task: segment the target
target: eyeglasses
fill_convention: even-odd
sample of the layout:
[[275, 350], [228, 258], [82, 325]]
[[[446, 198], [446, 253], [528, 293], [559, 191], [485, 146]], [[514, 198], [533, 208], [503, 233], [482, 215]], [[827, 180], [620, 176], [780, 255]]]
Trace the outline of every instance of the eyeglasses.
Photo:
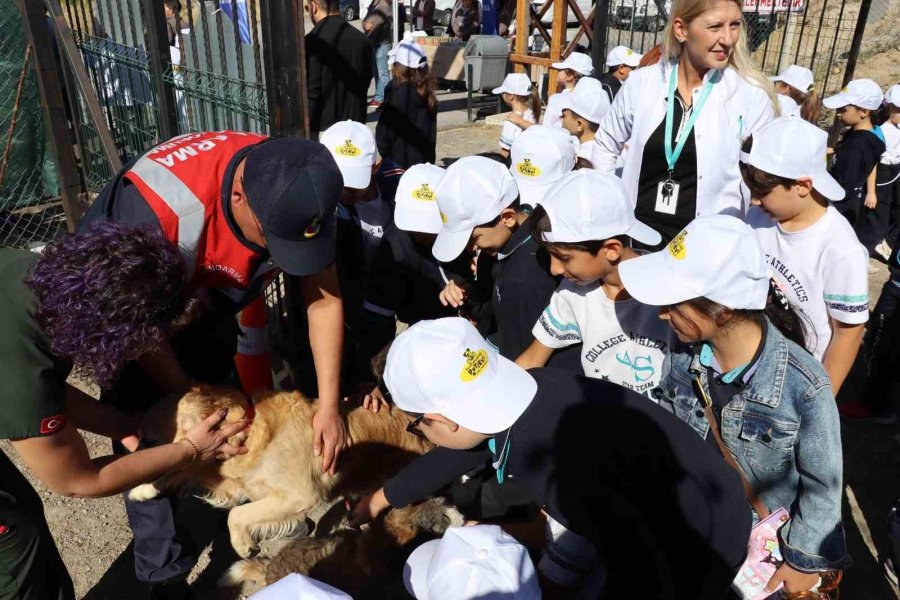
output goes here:
[[406, 430], [407, 432], [424, 439], [426, 438], [425, 434], [419, 428], [419, 426], [423, 420], [425, 415], [423, 414], [416, 414], [415, 418], [407, 425]]

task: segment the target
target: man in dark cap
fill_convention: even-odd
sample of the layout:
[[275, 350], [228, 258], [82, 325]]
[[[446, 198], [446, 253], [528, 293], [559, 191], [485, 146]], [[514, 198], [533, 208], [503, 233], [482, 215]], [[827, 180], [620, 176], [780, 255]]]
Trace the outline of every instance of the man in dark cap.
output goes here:
[[[238, 332], [235, 313], [256, 298], [279, 270], [299, 278], [300, 288], [307, 305], [308, 329], [320, 405], [312, 423], [315, 455], [323, 457], [323, 471], [333, 473], [341, 450], [348, 444], [348, 434], [338, 409], [343, 330], [342, 302], [335, 267], [335, 212], [343, 187], [342, 175], [328, 150], [320, 143], [296, 138], [274, 138], [248, 133], [224, 131], [187, 134], [162, 143], [131, 161], [106, 185], [79, 225], [79, 229], [102, 218], [133, 224], [156, 222], [168, 239], [179, 246], [188, 263], [188, 286], [208, 290], [209, 305], [199, 318], [158, 348], [127, 365], [114, 389], [105, 391], [102, 400], [141, 411], [168, 393], [185, 391], [191, 380], [233, 384], [234, 362]], [[138, 579], [151, 585], [151, 598], [191, 598], [185, 579], [195, 561], [195, 553], [178, 540], [171, 498], [160, 498], [146, 502], [131, 502], [126, 498], [126, 507], [135, 539], [135, 568]]]

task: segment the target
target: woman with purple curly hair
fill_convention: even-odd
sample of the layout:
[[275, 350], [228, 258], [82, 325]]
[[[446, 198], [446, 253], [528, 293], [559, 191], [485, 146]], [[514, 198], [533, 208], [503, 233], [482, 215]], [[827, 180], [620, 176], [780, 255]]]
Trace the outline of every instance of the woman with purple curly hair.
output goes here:
[[[0, 370], [5, 378], [0, 403], [0, 439], [8, 439], [34, 475], [54, 492], [73, 497], [98, 497], [111, 495], [150, 481], [193, 460], [209, 460], [245, 451], [226, 442], [246, 425], [241, 422], [218, 428], [225, 413], [215, 413], [188, 432], [184, 440], [120, 456], [91, 458], [77, 428], [120, 440], [136, 434], [138, 421], [100, 403], [66, 383], [70, 373], [83, 381], [108, 387], [123, 363], [155, 347], [171, 330], [188, 320], [199, 300], [184, 293], [185, 259], [154, 225], [135, 227], [102, 221], [84, 233], [63, 238], [47, 246], [43, 255], [0, 247], [0, 279], [5, 282], [0, 294], [4, 308], [0, 315]], [[39, 496], [4, 454], [0, 452], [0, 598], [74, 599], [72, 584], [48, 530]]]

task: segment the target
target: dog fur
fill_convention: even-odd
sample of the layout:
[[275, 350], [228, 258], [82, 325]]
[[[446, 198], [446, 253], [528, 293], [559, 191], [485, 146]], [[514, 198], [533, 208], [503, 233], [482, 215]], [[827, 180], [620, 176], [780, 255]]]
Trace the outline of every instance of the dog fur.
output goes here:
[[413, 548], [425, 541], [439, 537], [450, 527], [462, 526], [464, 517], [438, 497], [418, 504], [388, 511], [363, 531], [343, 529], [321, 538], [303, 538], [291, 541], [269, 560], [259, 558], [245, 559], [234, 564], [218, 583], [222, 587], [230, 587], [253, 581], [271, 584], [291, 573], [302, 573], [338, 588], [358, 599], [371, 598], [402, 597], [402, 593], [389, 593], [389, 590], [402, 590], [401, 575], [404, 562]]
[[[430, 448], [428, 442], [405, 431], [410, 418], [396, 408], [373, 413], [360, 407], [345, 410], [352, 446], [340, 454], [338, 474], [334, 478], [321, 471], [321, 458], [313, 455], [311, 422], [318, 405], [296, 392], [268, 393], [254, 395], [255, 418], [248, 429], [234, 436], [231, 443], [242, 443], [249, 452], [218, 462], [194, 463], [165, 475], [154, 483], [136, 487], [128, 494], [134, 500], [147, 500], [163, 492], [200, 488], [207, 490], [205, 500], [216, 507], [229, 508], [228, 525], [231, 542], [236, 552], [245, 559], [257, 549], [259, 540], [289, 536], [305, 523], [306, 512], [321, 502], [371, 492], [406, 464]], [[142, 442], [149, 445], [181, 440], [191, 427], [221, 407], [228, 410], [225, 422], [239, 421], [248, 410], [248, 399], [236, 390], [199, 385], [175, 403], [159, 403], [147, 414], [142, 427]]]

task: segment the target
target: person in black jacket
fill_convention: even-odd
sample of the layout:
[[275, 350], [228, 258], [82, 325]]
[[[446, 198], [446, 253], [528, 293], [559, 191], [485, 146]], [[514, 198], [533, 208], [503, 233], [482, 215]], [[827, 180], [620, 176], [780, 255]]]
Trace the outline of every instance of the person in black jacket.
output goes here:
[[398, 46], [391, 69], [393, 78], [386, 92], [386, 96], [376, 130], [376, 140], [379, 153], [383, 158], [404, 169], [419, 163], [434, 163], [436, 156], [437, 113], [438, 103], [435, 93], [436, 81], [427, 64], [427, 58], [418, 44], [411, 41], [403, 41]]
[[390, 506], [403, 506], [434, 493], [488, 459], [501, 486], [514, 486], [528, 494], [552, 519], [595, 544], [607, 574], [605, 598], [724, 599], [746, 554], [752, 517], [737, 472], [724, 462], [718, 452], [670, 412], [632, 391], [613, 384], [556, 369], [524, 370], [502, 357], [465, 320], [454, 317], [419, 323], [397, 337], [387, 355], [384, 382], [396, 406], [412, 416], [408, 431], [427, 438], [437, 446], [399, 472], [380, 489], [357, 503], [350, 523], [360, 526]]
[[414, 26], [416, 30], [423, 31], [429, 36], [433, 35], [433, 19], [435, 8], [435, 0], [416, 0], [413, 9]]
[[372, 79], [373, 49], [366, 36], [346, 22], [339, 14], [339, 0], [307, 0], [307, 10], [314, 25], [313, 29], [305, 36], [310, 128], [314, 135], [328, 128], [334, 123], [348, 119], [365, 123], [368, 88]]

